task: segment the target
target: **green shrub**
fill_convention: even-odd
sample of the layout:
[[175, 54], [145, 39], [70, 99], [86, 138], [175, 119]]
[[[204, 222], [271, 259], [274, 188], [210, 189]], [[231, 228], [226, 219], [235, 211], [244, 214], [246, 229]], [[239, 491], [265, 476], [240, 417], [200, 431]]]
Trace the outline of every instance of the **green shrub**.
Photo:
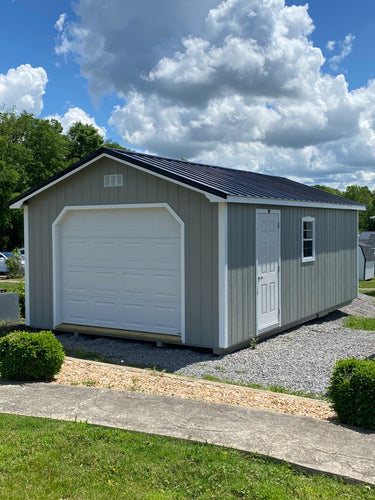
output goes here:
[[8, 277], [11, 278], [20, 278], [24, 276], [24, 268], [22, 264], [22, 257], [20, 251], [17, 249], [15, 249], [12, 254], [12, 256], [8, 258], [6, 262], [8, 269]]
[[0, 339], [0, 373], [3, 378], [9, 380], [28, 380], [51, 379], [59, 372], [64, 361], [65, 355], [62, 346], [54, 336], [51, 331], [42, 331], [35, 333], [20, 331], [15, 331]]
[[371, 360], [346, 359], [342, 360], [338, 360], [335, 365], [328, 390], [328, 396], [338, 416], [339, 421], [346, 424], [360, 427], [375, 430], [375, 362]]
[[20, 316], [21, 318], [25, 318], [25, 285], [24, 281], [22, 281], [18, 283], [16, 290], [19, 296], [19, 306]]

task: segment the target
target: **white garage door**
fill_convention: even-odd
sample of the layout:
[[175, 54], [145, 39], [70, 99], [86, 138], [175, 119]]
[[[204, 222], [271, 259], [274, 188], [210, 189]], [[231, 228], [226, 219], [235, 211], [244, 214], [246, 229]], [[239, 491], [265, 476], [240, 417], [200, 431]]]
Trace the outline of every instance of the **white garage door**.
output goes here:
[[60, 277], [62, 289], [60, 294], [61, 306], [61, 317], [63, 323], [178, 335], [181, 331], [181, 246], [180, 225], [166, 208], [137, 208], [71, 211], [62, 219], [60, 231]]

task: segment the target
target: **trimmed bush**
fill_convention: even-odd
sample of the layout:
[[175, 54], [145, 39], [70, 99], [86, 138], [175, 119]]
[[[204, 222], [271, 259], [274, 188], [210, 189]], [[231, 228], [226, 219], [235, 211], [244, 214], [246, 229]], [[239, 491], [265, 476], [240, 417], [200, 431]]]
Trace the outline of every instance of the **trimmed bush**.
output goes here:
[[60, 370], [65, 358], [65, 354], [62, 346], [51, 331], [42, 331], [35, 333], [20, 331], [15, 331], [0, 339], [0, 371], [2, 378], [9, 380], [29, 380], [52, 379]]
[[22, 264], [22, 259], [20, 251], [17, 249], [13, 251], [12, 256], [8, 258], [6, 262], [8, 269], [8, 277], [11, 278], [20, 278], [24, 276], [24, 267]]
[[328, 390], [328, 396], [338, 416], [339, 421], [345, 424], [351, 425], [368, 429], [375, 430], [375, 362], [371, 360], [345, 359], [343, 360], [338, 360], [335, 365]]

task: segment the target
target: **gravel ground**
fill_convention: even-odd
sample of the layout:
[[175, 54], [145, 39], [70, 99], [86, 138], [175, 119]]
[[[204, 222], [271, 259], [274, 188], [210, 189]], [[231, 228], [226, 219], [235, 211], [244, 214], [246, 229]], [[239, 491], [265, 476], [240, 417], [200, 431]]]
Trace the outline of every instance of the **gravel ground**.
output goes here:
[[168, 372], [199, 377], [210, 375], [220, 379], [236, 382], [258, 384], [265, 387], [279, 386], [292, 391], [301, 391], [321, 396], [326, 392], [332, 370], [336, 360], [350, 357], [363, 358], [375, 355], [375, 332], [348, 329], [343, 327], [343, 319], [346, 314], [354, 314], [375, 318], [375, 306], [372, 298], [361, 294], [352, 304], [323, 318], [292, 329], [258, 343], [254, 349], [246, 348], [231, 354], [216, 356], [206, 351], [179, 347], [167, 347], [159, 348], [151, 343], [82, 335], [76, 338], [69, 334], [61, 334], [56, 336], [66, 349], [83, 349], [101, 354], [112, 362], [120, 365], [145, 366], [155, 366]]

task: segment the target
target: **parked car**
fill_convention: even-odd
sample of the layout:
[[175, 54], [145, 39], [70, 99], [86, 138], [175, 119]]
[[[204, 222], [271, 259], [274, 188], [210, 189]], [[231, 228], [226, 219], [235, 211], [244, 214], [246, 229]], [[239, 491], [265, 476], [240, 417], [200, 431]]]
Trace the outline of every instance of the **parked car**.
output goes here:
[[[7, 261], [9, 258], [14, 256], [15, 255], [11, 252], [7, 251], [1, 251], [0, 254], [0, 274], [7, 274], [8, 272], [8, 268]], [[20, 254], [21, 263], [21, 267], [24, 272], [25, 263], [24, 256], [24, 255]]]
[[11, 252], [3, 251], [1, 252], [0, 253], [0, 273], [7, 273], [8, 271], [8, 267], [6, 262], [12, 255], [12, 253]]

